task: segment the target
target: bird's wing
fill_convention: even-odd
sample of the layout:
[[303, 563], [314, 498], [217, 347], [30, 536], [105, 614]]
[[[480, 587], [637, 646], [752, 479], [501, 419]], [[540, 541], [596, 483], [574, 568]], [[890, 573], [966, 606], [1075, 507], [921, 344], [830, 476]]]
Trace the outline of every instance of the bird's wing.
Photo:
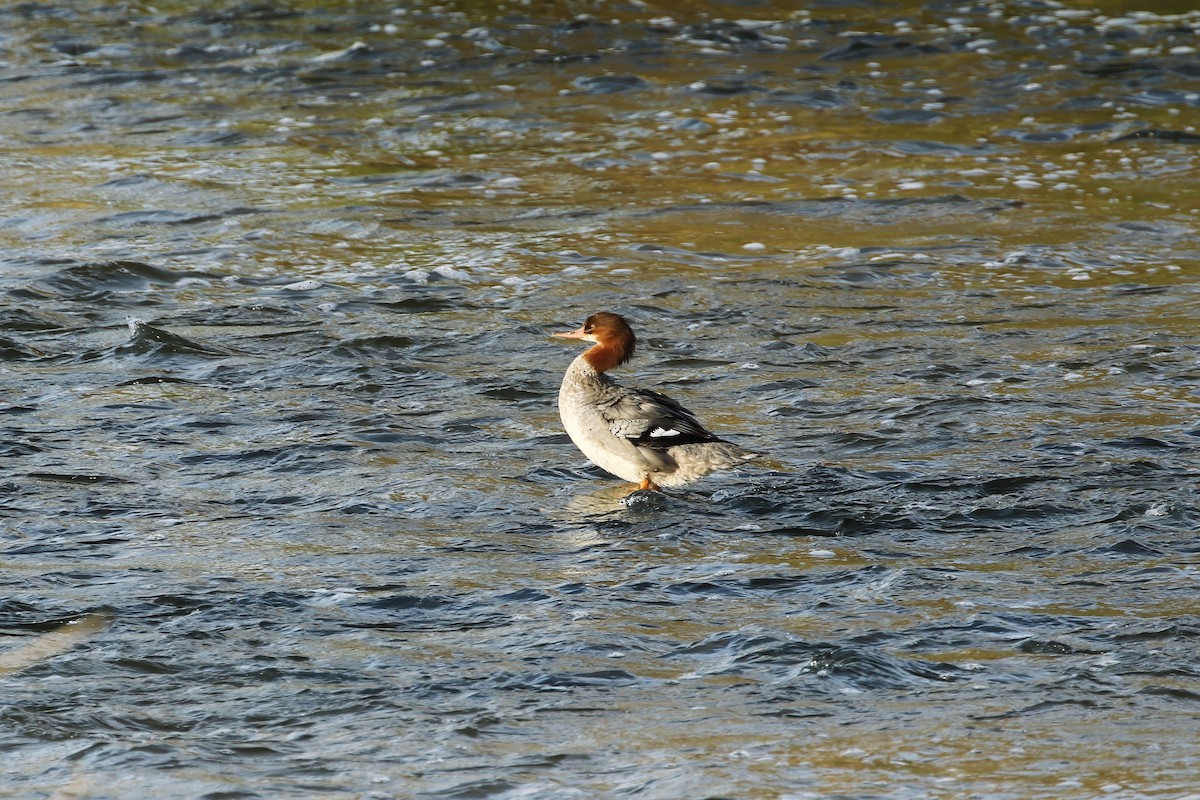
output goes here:
[[632, 389], [613, 386], [615, 390], [599, 410], [614, 435], [628, 440], [636, 446], [663, 449], [679, 445], [719, 441], [719, 439], [702, 425], [692, 412], [665, 395], [645, 389]]

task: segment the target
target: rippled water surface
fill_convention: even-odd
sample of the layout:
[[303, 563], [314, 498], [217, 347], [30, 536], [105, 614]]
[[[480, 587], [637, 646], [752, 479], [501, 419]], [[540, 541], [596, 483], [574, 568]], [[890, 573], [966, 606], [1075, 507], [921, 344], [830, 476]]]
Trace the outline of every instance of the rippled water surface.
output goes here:
[[[1200, 787], [1200, 511], [1198, 501], [1200, 15], [1185, 3], [676, 3], [212, 3], [50, 3], [0, 6], [0, 635], [0, 796], [63, 798], [1186, 798]], [[546, 335], [603, 308], [627, 314], [643, 343], [624, 379], [670, 392], [727, 437], [771, 454], [767, 463], [658, 496], [641, 496], [587, 464], [561, 431], [554, 406], [559, 378], [576, 350]]]

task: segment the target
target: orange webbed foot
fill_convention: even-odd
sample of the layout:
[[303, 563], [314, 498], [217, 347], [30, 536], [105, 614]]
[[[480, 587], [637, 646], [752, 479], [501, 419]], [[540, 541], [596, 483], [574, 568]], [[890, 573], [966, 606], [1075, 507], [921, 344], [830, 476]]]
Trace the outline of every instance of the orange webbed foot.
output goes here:
[[642, 480], [638, 488], [640, 490], [662, 491], [660, 487], [651, 481], [649, 475], [646, 475]]

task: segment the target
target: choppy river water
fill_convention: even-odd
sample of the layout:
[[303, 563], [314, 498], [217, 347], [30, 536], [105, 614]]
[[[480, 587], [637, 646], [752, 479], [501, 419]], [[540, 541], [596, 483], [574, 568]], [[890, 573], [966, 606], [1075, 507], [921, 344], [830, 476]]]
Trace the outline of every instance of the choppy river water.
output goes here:
[[[1014, 2], [908, 3], [316, 3], [48, 2], [0, 6], [0, 796], [36, 798], [1094, 798], [1194, 798], [1200, 789], [1200, 510], [1198, 506], [1200, 15], [1187, 4]], [[622, 503], [630, 489], [586, 464], [562, 432], [554, 407], [559, 377], [577, 350], [546, 336], [604, 308], [628, 315], [644, 344], [624, 379], [672, 393], [728, 438], [771, 453], [771, 461], [644, 502]]]

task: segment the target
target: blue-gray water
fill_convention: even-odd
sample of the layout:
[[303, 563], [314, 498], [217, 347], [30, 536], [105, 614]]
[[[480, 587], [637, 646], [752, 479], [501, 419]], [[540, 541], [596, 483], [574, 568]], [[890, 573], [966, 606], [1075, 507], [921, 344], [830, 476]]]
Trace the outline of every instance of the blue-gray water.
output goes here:
[[[1200, 277], [1196, 12], [1187, 8], [1017, 3], [866, 5], [683, 4], [676, 10], [608, 3], [452, 4], [103, 4], [44, 2], [0, 7], [0, 796], [60, 798], [987, 798], [1185, 798], [1200, 786], [1200, 552], [1197, 480]], [[763, 465], [626, 505], [628, 487], [588, 466], [561, 431], [554, 406], [559, 376], [578, 350], [548, 336], [603, 308], [627, 314], [641, 337], [640, 355], [619, 377], [674, 395], [724, 436], [771, 454]]]

